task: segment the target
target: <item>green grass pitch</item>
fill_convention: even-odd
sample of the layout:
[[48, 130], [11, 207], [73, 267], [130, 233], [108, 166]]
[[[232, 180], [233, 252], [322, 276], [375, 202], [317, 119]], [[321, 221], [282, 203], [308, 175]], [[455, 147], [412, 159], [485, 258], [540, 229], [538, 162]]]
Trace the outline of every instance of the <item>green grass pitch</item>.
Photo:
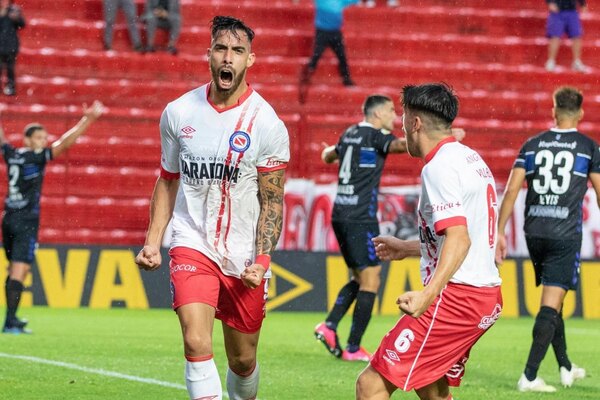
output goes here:
[[[130, 310], [54, 309], [35, 307], [23, 309], [20, 314], [29, 318], [34, 335], [0, 335], [0, 398], [13, 400], [38, 399], [52, 400], [91, 399], [187, 399], [183, 378], [183, 358], [179, 327], [175, 314], [169, 310], [134, 311]], [[586, 368], [589, 376], [568, 389], [560, 387], [556, 394], [522, 394], [516, 391], [516, 382], [522, 371], [529, 348], [533, 320], [529, 318], [501, 319], [473, 349], [462, 387], [452, 390], [456, 400], [480, 399], [511, 400], [547, 399], [576, 400], [600, 398], [600, 321], [574, 319], [566, 321], [569, 352], [572, 361]], [[262, 375], [259, 400], [311, 400], [354, 399], [354, 380], [363, 367], [363, 363], [349, 363], [333, 358], [313, 336], [313, 327], [324, 318], [324, 314], [271, 312], [268, 316], [263, 328], [259, 351]], [[395, 318], [374, 316], [363, 342], [367, 349], [374, 350], [380, 339], [395, 322]], [[560, 386], [555, 357], [550, 349], [539, 373], [549, 384]], [[226, 365], [219, 323], [215, 327], [215, 359], [223, 378]], [[341, 341], [346, 339], [349, 320], [347, 315], [339, 329]], [[418, 399], [414, 393], [396, 392], [392, 399]]]

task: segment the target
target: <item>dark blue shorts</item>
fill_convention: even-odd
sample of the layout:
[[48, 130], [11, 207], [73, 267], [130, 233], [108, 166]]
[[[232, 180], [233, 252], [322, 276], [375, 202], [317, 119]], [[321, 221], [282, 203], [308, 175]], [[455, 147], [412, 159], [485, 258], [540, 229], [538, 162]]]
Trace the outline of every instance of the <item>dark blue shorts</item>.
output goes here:
[[579, 282], [581, 240], [561, 240], [526, 236], [526, 241], [532, 262], [534, 266], [536, 281], [536, 286], [542, 285], [547, 286], [556, 286], [564, 288], [566, 290], [576, 290]]
[[563, 11], [556, 13], [549, 13], [546, 28], [546, 36], [550, 38], [562, 37], [565, 32], [569, 38], [579, 38], [584, 34], [578, 12], [574, 10], [570, 11]]
[[332, 226], [343, 256], [348, 268], [357, 269], [362, 269], [367, 267], [380, 265], [380, 261], [376, 255], [374, 243], [371, 241], [374, 237], [379, 236], [379, 226], [378, 222], [350, 223], [336, 221], [332, 221]]
[[13, 214], [6, 213], [2, 222], [2, 238], [5, 254], [8, 261], [21, 262], [32, 264], [34, 260], [37, 243], [39, 224], [39, 217], [32, 218], [28, 216], [25, 217], [17, 213]]

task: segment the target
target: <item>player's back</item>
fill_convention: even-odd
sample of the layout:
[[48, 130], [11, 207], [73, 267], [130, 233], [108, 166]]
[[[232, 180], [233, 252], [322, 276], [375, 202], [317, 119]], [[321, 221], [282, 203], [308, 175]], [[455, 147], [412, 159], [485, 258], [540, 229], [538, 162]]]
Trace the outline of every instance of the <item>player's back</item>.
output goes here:
[[515, 163], [515, 167], [524, 168], [528, 187], [526, 198], [525, 223], [525, 231], [527, 235], [539, 237], [576, 237], [581, 235], [582, 209], [582, 202], [587, 190], [587, 180], [590, 172], [600, 172], [600, 156], [597, 143], [590, 138], [574, 129], [565, 130], [559, 129], [551, 129], [531, 138], [524, 144]]
[[[494, 286], [500, 284], [500, 279], [494, 262], [496, 238], [497, 198], [494, 177], [488, 166], [479, 154], [470, 148], [450, 138], [445, 143], [426, 158], [426, 164], [422, 171], [423, 191], [419, 208], [420, 219], [425, 222], [430, 244], [423, 249], [422, 270], [424, 281], [427, 281], [426, 268], [436, 265], [445, 236], [443, 232], [446, 227], [462, 223], [466, 225], [471, 243], [468, 253], [460, 268], [452, 278], [452, 282], [461, 283], [476, 286]], [[421, 238], [425, 237], [421, 232]]]

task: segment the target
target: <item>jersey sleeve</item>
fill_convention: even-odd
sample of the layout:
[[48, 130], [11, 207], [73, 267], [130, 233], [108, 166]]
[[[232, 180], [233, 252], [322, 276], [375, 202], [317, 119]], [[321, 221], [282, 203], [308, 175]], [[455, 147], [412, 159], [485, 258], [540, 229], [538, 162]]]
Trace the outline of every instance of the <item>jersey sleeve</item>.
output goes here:
[[519, 168], [528, 169], [526, 168], [527, 160], [527, 145], [529, 142], [528, 140], [521, 148], [513, 165], [513, 169], [515, 168]]
[[177, 133], [169, 117], [168, 106], [163, 112], [161, 116], [160, 123], [161, 147], [161, 168], [160, 175], [162, 178], [171, 180], [179, 178], [179, 155], [180, 151], [179, 144], [177, 137]]
[[45, 163], [52, 160], [53, 159], [52, 150], [51, 148], [45, 148], [43, 152], [44, 163]]
[[289, 137], [287, 129], [282, 121], [278, 119], [277, 121], [265, 136], [264, 140], [257, 158], [257, 170], [260, 172], [267, 172], [286, 168], [290, 156], [289, 143]]
[[335, 146], [335, 151], [338, 156], [340, 155], [343, 149], [343, 139], [346, 134], [346, 133], [353, 127], [349, 128], [340, 135], [338, 141]]
[[432, 217], [436, 234], [443, 235], [446, 228], [453, 226], [463, 225], [467, 226], [467, 221], [464, 210], [459, 173], [455, 166], [442, 168], [438, 165], [437, 168], [428, 168], [424, 169], [422, 174], [423, 184], [426, 188], [432, 210]]
[[14, 147], [10, 144], [7, 142], [5, 142], [1, 147], [2, 152], [5, 159], [9, 158], [10, 156], [14, 151]]
[[385, 134], [378, 129], [373, 138], [373, 145], [380, 153], [385, 154], [389, 153], [389, 148], [391, 143], [396, 137], [391, 134]]
[[593, 149], [591, 163], [590, 169], [589, 173], [600, 173], [600, 149], [597, 142], [593, 141]]

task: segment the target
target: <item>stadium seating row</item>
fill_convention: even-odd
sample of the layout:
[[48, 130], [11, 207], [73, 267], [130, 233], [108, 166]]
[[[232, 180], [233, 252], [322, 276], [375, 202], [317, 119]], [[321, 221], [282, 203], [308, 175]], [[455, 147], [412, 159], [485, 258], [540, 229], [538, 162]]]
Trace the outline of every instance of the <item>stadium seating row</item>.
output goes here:
[[108, 197], [88, 198], [74, 196], [60, 197], [53, 197], [43, 196], [41, 200], [41, 206], [43, 210], [41, 217], [41, 224], [45, 226], [60, 227], [65, 225], [65, 215], [68, 215], [68, 224], [71, 228], [76, 227], [80, 229], [98, 229], [102, 230], [109, 229], [137, 230], [144, 229], [147, 225], [149, 217], [149, 200], [148, 196], [132, 199], [120, 199]]
[[[544, 34], [546, 13], [544, 11], [521, 13], [499, 10], [460, 9], [448, 12], [446, 8], [435, 7], [427, 8], [411, 5], [391, 10], [385, 8], [349, 10], [345, 25], [346, 37], [358, 36], [361, 32], [362, 21], [366, 14], [370, 19], [380, 19], [378, 34], [388, 36], [394, 41], [394, 36], [423, 34], [423, 24], [429, 24], [426, 34], [431, 36], [462, 35], [466, 38], [474, 36], [495, 39], [507, 38], [514, 41], [539, 38]], [[101, 49], [101, 36], [104, 24], [101, 20], [85, 21], [74, 19], [63, 19], [58, 24], [55, 18], [29, 18], [29, 29], [22, 32], [23, 43], [28, 47], [61, 47]], [[294, 38], [297, 43], [293, 48], [305, 49], [306, 45], [310, 45], [313, 33], [313, 10], [309, 8], [294, 9], [285, 9], [294, 15], [294, 23], [291, 27], [287, 19], [270, 18], [259, 25], [256, 39], [260, 44], [270, 42], [269, 37], [275, 33], [280, 33], [285, 37]], [[207, 42], [208, 28], [202, 19], [187, 19], [183, 28], [180, 43], [186, 51], [198, 51], [198, 44]], [[595, 37], [600, 33], [600, 20], [590, 20], [586, 25], [586, 34]], [[125, 42], [127, 35], [124, 24], [117, 24], [115, 32], [116, 40]], [[286, 49], [287, 45], [280, 43], [279, 47]]]
[[[34, 76], [25, 76], [20, 79], [20, 90], [24, 93], [17, 98], [20, 105], [31, 104], [43, 104], [49, 106], [59, 106], [67, 103], [77, 105], [89, 101], [94, 98], [101, 98], [112, 114], [113, 110], [119, 109], [118, 114], [135, 115], [141, 104], [144, 108], [137, 112], [152, 124], [150, 133], [156, 132], [157, 121], [155, 112], [147, 113], [147, 109], [162, 110], [168, 101], [198, 86], [186, 81], [176, 81], [166, 85], [163, 80], [101, 79], [40, 78]], [[460, 92], [461, 107], [460, 116], [464, 118], [480, 118], [483, 110], [495, 118], [510, 121], [523, 119], [526, 114], [529, 121], [548, 121], [552, 104], [547, 91], [493, 91], [463, 88]], [[358, 115], [364, 98], [374, 91], [371, 87], [358, 87], [351, 90], [332, 91], [329, 85], [315, 85], [310, 90], [308, 104], [299, 104], [296, 100], [298, 90], [295, 85], [265, 84], [255, 84], [255, 89], [272, 104], [279, 113], [291, 114], [302, 113], [319, 116], [323, 103], [330, 104], [327, 112], [337, 115]], [[590, 102], [586, 105], [587, 121], [600, 122], [600, 103]], [[378, 91], [393, 98], [398, 98], [400, 89], [395, 87], [381, 87]], [[597, 87], [595, 92], [586, 92], [587, 97], [600, 96]]]
[[[444, 33], [419, 30], [415, 29], [381, 30], [367, 36], [357, 27], [346, 29], [345, 40], [350, 60], [363, 58], [381, 60], [406, 59], [416, 62], [430, 61], [432, 54], [436, 54], [436, 59], [441, 62], [454, 62], [459, 52], [461, 62], [482, 63], [501, 63], [507, 65], [542, 64], [547, 52], [545, 40], [542, 36], [544, 31], [544, 19], [535, 19], [524, 24], [539, 33], [535, 36], [523, 37], [514, 34], [493, 36], [473, 30], [473, 32]], [[32, 30], [24, 31], [23, 42], [29, 48], [52, 49], [70, 51], [77, 49], [102, 51], [102, 23], [86, 24], [68, 20], [57, 26], [54, 20], [43, 19], [33, 19]], [[268, 55], [276, 49], [277, 55], [287, 57], [309, 57], [312, 51], [313, 29], [279, 28], [281, 29], [261, 29], [257, 34], [255, 41], [255, 48], [259, 55]], [[178, 45], [181, 51], [191, 54], [204, 55], [208, 42], [209, 34], [208, 27], [192, 26], [184, 30]], [[600, 55], [596, 41], [588, 40], [583, 43], [586, 59], [593, 63], [600, 62]], [[124, 50], [130, 48], [125, 28], [122, 24], [116, 31], [114, 48]], [[432, 26], [443, 27], [443, 21], [438, 23], [433, 17]], [[597, 31], [600, 35], [600, 19]]]
[[[415, 63], [407, 56], [394, 59], [388, 59], [384, 62], [369, 58], [351, 59], [351, 71], [358, 85], [377, 90], [381, 87], [400, 88], [404, 83], [443, 80], [451, 82], [459, 88], [466, 87], [488, 90], [542, 91], [547, 92], [559, 85], [566, 83], [597, 92], [597, 79], [595, 74], [573, 74], [567, 65], [561, 65], [557, 72], [549, 75], [543, 68], [544, 59], [540, 58], [537, 64], [510, 65], [498, 63], [476, 62], [464, 62], [455, 57], [452, 61], [431, 61]], [[205, 56], [188, 54], [173, 57], [164, 53], [155, 53], [143, 55], [125, 52], [75, 51], [52, 49], [34, 49], [24, 48], [19, 57], [22, 63], [21, 73], [42, 77], [48, 76], [46, 71], [53, 70], [55, 76], [84, 79], [92, 77], [99, 80], [119, 78], [138, 80], [163, 80], [166, 86], [172, 82], [185, 82], [198, 84], [209, 80]], [[261, 57], [248, 73], [249, 82], [297, 85], [300, 69], [307, 59], [302, 57], [285, 57], [273, 55]], [[337, 63], [329, 53], [325, 55], [314, 77], [314, 83], [327, 85], [336, 90], [343, 88], [338, 77]]]
[[[448, 10], [459, 8], [475, 8], [484, 9], [495, 8], [500, 9], [515, 10], [540, 9], [539, 0], [508, 0], [491, 4], [483, 2], [479, 0], [418, 0], [417, 5], [424, 7], [442, 7]], [[97, 18], [102, 13], [100, 4], [102, 0], [55, 0], [51, 2], [44, 0], [20, 0], [20, 4], [26, 5], [28, 9], [47, 12], [58, 11], [68, 11], [80, 17], [88, 13], [94, 12], [93, 18]], [[246, 8], [250, 9], [262, 6], [281, 7], [296, 9], [304, 8], [309, 5], [303, 3], [299, 4], [292, 0], [245, 0], [243, 6]], [[182, 6], [187, 10], [196, 7], [204, 7], [211, 5], [214, 7], [226, 7], [225, 2], [210, 0], [181, 0]], [[144, 4], [144, 0], [134, 0], [138, 7], [138, 11], [142, 10]], [[384, 4], [382, 0], [376, 0], [382, 8]]]
[[[349, 89], [342, 86], [337, 71], [337, 61], [326, 52], [314, 77], [306, 105], [298, 102], [298, 76], [311, 51], [314, 11], [309, 0], [297, 4], [290, 0], [246, 0], [242, 3], [207, 0], [182, 0], [184, 25], [177, 58], [161, 52], [143, 55], [127, 51], [130, 47], [122, 15], [117, 19], [113, 52], [104, 52], [100, 46], [103, 27], [101, 0], [19, 0], [30, 25], [21, 32], [22, 48], [18, 63], [18, 97], [2, 99], [3, 124], [11, 142], [20, 143], [23, 125], [36, 119], [47, 127], [53, 140], [80, 119], [82, 103], [98, 98], [108, 106], [108, 111], [66, 155], [48, 166], [42, 202], [42, 243], [142, 244], [148, 216], [148, 200], [158, 172], [159, 154], [158, 120], [166, 102], [210, 79], [204, 50], [208, 44], [208, 23], [213, 14], [238, 15], [256, 29], [255, 49], [259, 59], [247, 75], [251, 83], [276, 109], [290, 130], [292, 153], [289, 176], [309, 178], [325, 183], [336, 181], [336, 166], [323, 164], [319, 157], [323, 142], [334, 143], [343, 129], [360, 119], [360, 106], [366, 95], [377, 92], [396, 97], [404, 84], [443, 80], [457, 88], [461, 101], [460, 117], [455, 123], [468, 131], [465, 143], [481, 151], [500, 184], [506, 179], [516, 153], [525, 138], [548, 127], [551, 121], [549, 93], [562, 83], [578, 86], [586, 93], [586, 121], [580, 129], [591, 132], [600, 130], [599, 92], [596, 74], [573, 74], [568, 67], [568, 49], [561, 48], [562, 65], [557, 74], [548, 74], [543, 68], [546, 50], [543, 34], [546, 13], [544, 3], [537, 0], [508, 0], [492, 3], [479, 0], [421, 0], [391, 9], [382, 4], [374, 9], [355, 7], [347, 10], [344, 30], [353, 78], [359, 86]], [[389, 157], [381, 184], [388, 185], [417, 184], [421, 164], [406, 156]], [[600, 34], [600, 17], [592, 12], [586, 18], [585, 61], [593, 65], [600, 63], [600, 52], [594, 38]], [[6, 190], [6, 173], [0, 166], [0, 196]], [[165, 40], [164, 32], [159, 32], [159, 42]], [[145, 1], [136, 0], [140, 11]]]
[[39, 239], [40, 243], [49, 244], [86, 244], [118, 246], [140, 246], [144, 243], [145, 237], [145, 229], [129, 230], [120, 229], [76, 228], [69, 228], [70, 224], [64, 224], [60, 226], [42, 225], [39, 232]]

